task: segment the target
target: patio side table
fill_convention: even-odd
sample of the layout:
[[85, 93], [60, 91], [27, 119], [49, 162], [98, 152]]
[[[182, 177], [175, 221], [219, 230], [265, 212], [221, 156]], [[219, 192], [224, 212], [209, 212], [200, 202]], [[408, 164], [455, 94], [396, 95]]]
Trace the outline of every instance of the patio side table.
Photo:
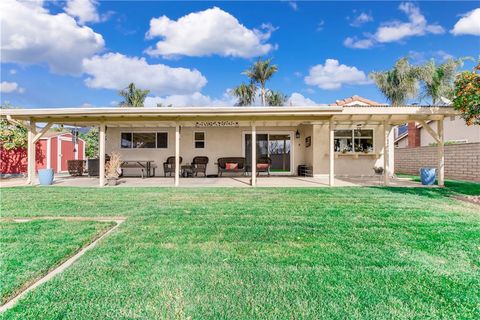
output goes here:
[[193, 177], [193, 166], [191, 165], [182, 165], [181, 168], [181, 176], [184, 177]]

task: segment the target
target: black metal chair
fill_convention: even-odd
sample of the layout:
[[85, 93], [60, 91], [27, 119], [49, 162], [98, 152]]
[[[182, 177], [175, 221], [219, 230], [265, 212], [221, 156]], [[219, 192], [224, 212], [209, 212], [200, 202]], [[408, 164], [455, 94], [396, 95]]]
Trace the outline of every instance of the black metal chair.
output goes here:
[[[163, 163], [164, 173], [165, 178], [167, 176], [167, 172], [171, 177], [173, 172], [174, 174], [175, 172], [175, 156], [171, 156], [167, 158], [167, 160]], [[180, 165], [182, 162], [182, 157], [179, 158]]]
[[192, 173], [196, 176], [198, 176], [198, 173], [203, 173], [205, 177], [206, 175], [206, 171], [207, 165], [209, 161], [209, 158], [205, 156], [197, 156], [193, 158], [192, 163]]

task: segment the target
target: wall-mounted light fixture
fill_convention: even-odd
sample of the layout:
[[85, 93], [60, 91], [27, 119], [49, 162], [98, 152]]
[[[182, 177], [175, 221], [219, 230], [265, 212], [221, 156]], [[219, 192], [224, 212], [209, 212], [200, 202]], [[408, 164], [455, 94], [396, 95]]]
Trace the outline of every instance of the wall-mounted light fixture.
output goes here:
[[296, 131], [295, 136], [298, 140], [300, 137], [300, 133], [297, 129]]

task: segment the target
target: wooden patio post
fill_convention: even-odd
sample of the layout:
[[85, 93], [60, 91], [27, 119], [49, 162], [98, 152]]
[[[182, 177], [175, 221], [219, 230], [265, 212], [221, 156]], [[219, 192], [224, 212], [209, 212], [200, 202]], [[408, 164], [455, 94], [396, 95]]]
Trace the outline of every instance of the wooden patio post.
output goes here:
[[180, 127], [178, 123], [177, 123], [175, 127], [175, 178], [174, 176], [175, 187], [179, 187], [180, 167]]
[[36, 124], [34, 121], [30, 121], [29, 125], [27, 139], [28, 137], [27, 154], [27, 184], [31, 184], [32, 186], [35, 182], [36, 168], [36, 153], [35, 142], [36, 128]]
[[105, 183], [105, 150], [106, 152], [105, 143], [105, 136], [106, 126], [105, 122], [101, 122], [100, 126], [99, 127], [99, 185], [100, 187], [104, 187]]
[[387, 186], [389, 185], [389, 133], [389, 123], [386, 121], [383, 122], [384, 136], [383, 134], [384, 140], [383, 138], [384, 146], [384, 150], [383, 159], [384, 165], [383, 169], [384, 185]]
[[256, 127], [254, 122], [252, 122], [251, 134], [252, 138], [251, 139], [252, 146], [251, 157], [252, 155], [251, 164], [251, 186], [254, 187], [256, 186]]
[[330, 118], [329, 123], [329, 186], [334, 186], [334, 136], [334, 125], [333, 120], [334, 119]]
[[438, 186], [440, 187], [444, 187], [444, 133], [444, 118], [442, 117], [441, 119], [437, 121], [437, 125], [438, 145]]

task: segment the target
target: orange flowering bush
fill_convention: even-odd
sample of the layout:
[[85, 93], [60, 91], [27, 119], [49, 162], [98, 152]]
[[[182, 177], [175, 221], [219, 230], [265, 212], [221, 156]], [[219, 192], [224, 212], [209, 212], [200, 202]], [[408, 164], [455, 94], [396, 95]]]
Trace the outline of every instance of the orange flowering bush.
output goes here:
[[463, 113], [463, 117], [468, 125], [480, 125], [480, 76], [479, 72], [480, 68], [480, 62], [474, 69], [473, 71], [465, 71], [457, 75], [455, 82], [453, 105], [455, 109], [460, 111]]

